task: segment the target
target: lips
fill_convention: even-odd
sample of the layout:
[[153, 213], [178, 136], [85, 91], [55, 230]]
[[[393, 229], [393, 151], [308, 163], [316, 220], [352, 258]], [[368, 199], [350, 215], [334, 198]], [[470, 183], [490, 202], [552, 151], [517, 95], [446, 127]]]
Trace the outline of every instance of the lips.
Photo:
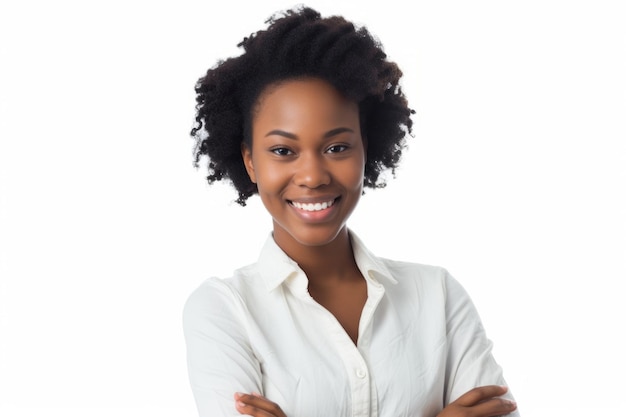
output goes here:
[[335, 203], [336, 199], [332, 199], [325, 201], [312, 203], [307, 203], [295, 201], [289, 201], [290, 204], [296, 208], [304, 211], [313, 212], [324, 210], [330, 207]]
[[287, 200], [288, 204], [307, 218], [313, 216], [316, 218], [324, 215], [324, 213], [329, 213], [331, 212], [330, 208], [334, 206], [337, 201], [339, 201], [340, 197], [320, 197], [318, 198], [300, 198], [296, 200]]

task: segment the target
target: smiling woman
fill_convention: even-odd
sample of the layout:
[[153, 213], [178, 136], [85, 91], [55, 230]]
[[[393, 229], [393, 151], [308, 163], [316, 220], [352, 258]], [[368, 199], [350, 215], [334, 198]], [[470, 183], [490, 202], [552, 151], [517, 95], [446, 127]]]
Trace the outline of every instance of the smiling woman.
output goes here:
[[406, 136], [411, 130], [411, 111], [399, 86], [401, 73], [365, 28], [357, 28], [341, 17], [322, 18], [316, 11], [305, 8], [291, 11], [270, 20], [268, 29], [251, 35], [242, 42], [245, 52], [210, 69], [197, 85], [197, 125], [192, 132], [198, 142], [196, 163], [204, 155], [209, 156], [209, 183], [229, 178], [238, 192], [240, 205], [257, 193], [273, 220], [273, 229], [256, 263], [237, 270], [232, 278], [207, 280], [191, 295], [185, 307], [184, 318], [190, 380], [201, 417], [212, 416], [305, 417], [312, 416], [432, 417], [518, 415], [474, 306], [463, 288], [442, 268], [382, 259], [372, 254], [346, 224], [366, 187], [380, 187], [379, 174], [398, 165]]
[[263, 94], [253, 116], [252, 146], [243, 145], [243, 159], [251, 181], [257, 185], [258, 192], [274, 223], [274, 240], [293, 259], [298, 259], [309, 250], [307, 246], [337, 245], [348, 247], [348, 236], [345, 224], [362, 194], [365, 160], [364, 143], [360, 132], [358, 108], [357, 104], [342, 97], [335, 88], [321, 79], [304, 79], [285, 82]]
[[[250, 178], [257, 186], [260, 197], [273, 219], [273, 238], [277, 245], [307, 272], [309, 294], [322, 305], [334, 314], [353, 341], [357, 344], [359, 316], [366, 299], [366, 288], [357, 266], [351, 262], [351, 271], [340, 271], [335, 268], [350, 256], [350, 240], [346, 223], [362, 195], [365, 160], [364, 142], [360, 132], [358, 105], [344, 97], [333, 87], [323, 80], [307, 78], [285, 82], [261, 95], [253, 120], [252, 146], [243, 145], [243, 159]], [[332, 291], [325, 292], [320, 284], [334, 279], [347, 286], [345, 290], [347, 297], [334, 296]], [[341, 304], [353, 299], [352, 309], [340, 309]], [[325, 263], [317, 262], [323, 258]]]

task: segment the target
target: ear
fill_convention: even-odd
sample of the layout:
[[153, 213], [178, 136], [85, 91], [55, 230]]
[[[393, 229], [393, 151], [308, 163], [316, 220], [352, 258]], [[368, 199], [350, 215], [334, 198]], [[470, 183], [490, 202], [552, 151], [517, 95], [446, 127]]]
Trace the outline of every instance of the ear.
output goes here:
[[250, 148], [244, 143], [242, 143], [241, 148], [241, 152], [244, 165], [251, 181], [256, 184], [256, 176], [253, 165], [252, 160], [252, 153]]

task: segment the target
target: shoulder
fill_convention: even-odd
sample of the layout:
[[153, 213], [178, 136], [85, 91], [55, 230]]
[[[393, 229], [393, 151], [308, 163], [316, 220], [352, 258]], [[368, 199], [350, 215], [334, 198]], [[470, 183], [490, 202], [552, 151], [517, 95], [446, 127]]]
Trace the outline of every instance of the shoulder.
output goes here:
[[400, 286], [409, 285], [436, 286], [445, 289], [450, 281], [454, 281], [454, 279], [445, 267], [420, 263], [403, 261], [384, 258], [378, 258], [388, 271], [390, 276], [397, 281]]
[[231, 298], [234, 296], [232, 289], [227, 280], [216, 277], [211, 277], [202, 282], [189, 296], [185, 305], [185, 309], [198, 306], [205, 306]]
[[201, 316], [205, 317], [226, 312], [235, 313], [241, 313], [240, 309], [245, 308], [245, 300], [248, 294], [255, 292], [255, 287], [260, 284], [259, 280], [254, 280], [254, 267], [251, 265], [236, 270], [232, 277], [225, 278], [211, 277], [202, 282], [188, 297], [184, 307], [183, 314], [185, 321]]
[[399, 277], [409, 279], [417, 279], [440, 280], [444, 278], [448, 273], [446, 269], [440, 266], [431, 265], [420, 263], [410, 262], [384, 258], [378, 258], [380, 262], [384, 264], [391, 273]]
[[352, 231], [350, 231], [355, 259], [361, 270], [364, 274], [370, 274], [374, 273], [384, 280], [391, 282], [400, 286], [420, 284], [437, 285], [443, 283], [448, 275], [447, 271], [442, 267], [420, 263], [397, 260], [378, 256], [367, 248], [363, 241]]
[[379, 258], [379, 260], [386, 268], [391, 278], [396, 281], [395, 285], [390, 285], [386, 286], [387, 290], [394, 292], [416, 297], [429, 303], [449, 304], [450, 303], [464, 303], [469, 301], [469, 296], [463, 287], [449, 272], [446, 268], [440, 266], [411, 262], [401, 261], [384, 258]]

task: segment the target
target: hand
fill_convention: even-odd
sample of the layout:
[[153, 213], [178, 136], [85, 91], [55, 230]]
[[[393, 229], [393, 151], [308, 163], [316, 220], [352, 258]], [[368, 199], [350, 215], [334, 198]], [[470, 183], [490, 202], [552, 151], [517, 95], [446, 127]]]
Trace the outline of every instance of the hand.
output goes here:
[[455, 401], [451, 403], [440, 412], [436, 417], [490, 417], [506, 415], [515, 410], [517, 406], [515, 402], [498, 397], [506, 393], [508, 389], [505, 387], [495, 385], [478, 387], [473, 389], [464, 394]]
[[286, 416], [279, 406], [257, 393], [248, 394], [238, 393], [234, 393], [235, 403], [235, 407], [240, 414], [245, 414], [254, 417], [286, 417]]

